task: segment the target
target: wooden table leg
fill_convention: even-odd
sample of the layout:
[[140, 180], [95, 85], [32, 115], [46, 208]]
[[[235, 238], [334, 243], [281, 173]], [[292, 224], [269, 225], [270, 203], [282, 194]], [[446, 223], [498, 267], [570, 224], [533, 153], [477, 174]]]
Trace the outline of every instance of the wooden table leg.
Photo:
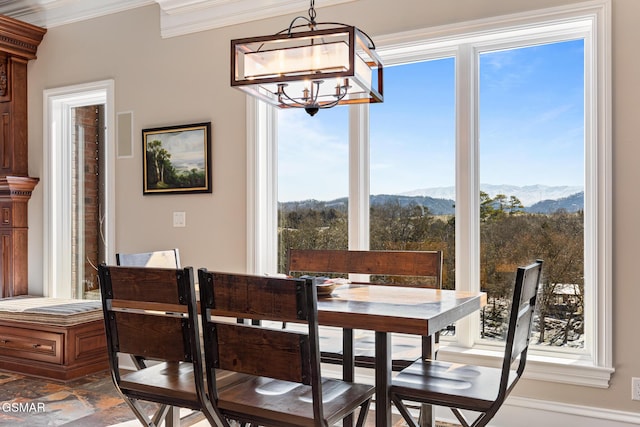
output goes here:
[[376, 389], [375, 402], [376, 427], [388, 427], [392, 425], [391, 420], [391, 403], [389, 391], [391, 380], [391, 337], [388, 333], [375, 331], [375, 353], [376, 357], [375, 366], [375, 387]]

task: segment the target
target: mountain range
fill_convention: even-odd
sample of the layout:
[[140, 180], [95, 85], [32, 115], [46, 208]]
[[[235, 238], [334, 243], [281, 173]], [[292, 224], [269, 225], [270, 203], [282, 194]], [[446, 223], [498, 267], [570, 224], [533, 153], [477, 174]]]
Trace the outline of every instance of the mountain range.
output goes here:
[[[517, 186], [509, 185], [480, 184], [480, 190], [486, 193], [492, 198], [499, 194], [507, 195], [507, 197], [514, 196], [518, 198], [526, 208], [537, 203], [546, 200], [555, 200], [565, 198], [575, 194], [583, 192], [583, 186], [559, 186], [537, 185]], [[455, 200], [455, 186], [449, 186], [414, 190], [400, 194], [406, 196], [428, 196], [434, 198]]]
[[[492, 198], [499, 194], [504, 195], [508, 198], [515, 195], [522, 203], [526, 212], [537, 213], [550, 213], [560, 210], [564, 210], [568, 212], [575, 212], [584, 209], [584, 192], [582, 187], [574, 186], [552, 186], [540, 185], [520, 186], [481, 184], [481, 190], [488, 194]], [[423, 206], [436, 215], [451, 215], [455, 213], [455, 203], [454, 199], [455, 187], [451, 186], [416, 190], [394, 195], [379, 194], [370, 196], [370, 205], [374, 207], [391, 202], [398, 202], [401, 206], [418, 205]], [[313, 209], [332, 208], [346, 211], [348, 198], [344, 197], [328, 201], [309, 200], [279, 203], [284, 210], [305, 209]]]

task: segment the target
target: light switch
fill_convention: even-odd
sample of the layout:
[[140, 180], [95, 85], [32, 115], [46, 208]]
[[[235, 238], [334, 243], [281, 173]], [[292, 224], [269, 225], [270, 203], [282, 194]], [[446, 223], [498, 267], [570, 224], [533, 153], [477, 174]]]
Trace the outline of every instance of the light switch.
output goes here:
[[176, 227], [186, 227], [186, 212], [173, 212], [173, 226]]

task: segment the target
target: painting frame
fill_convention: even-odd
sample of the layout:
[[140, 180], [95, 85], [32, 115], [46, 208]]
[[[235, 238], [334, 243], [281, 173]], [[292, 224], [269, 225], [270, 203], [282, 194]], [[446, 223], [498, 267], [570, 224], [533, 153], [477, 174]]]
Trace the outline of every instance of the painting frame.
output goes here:
[[197, 123], [142, 129], [143, 169], [143, 195], [208, 193], [212, 193], [211, 148], [211, 122]]

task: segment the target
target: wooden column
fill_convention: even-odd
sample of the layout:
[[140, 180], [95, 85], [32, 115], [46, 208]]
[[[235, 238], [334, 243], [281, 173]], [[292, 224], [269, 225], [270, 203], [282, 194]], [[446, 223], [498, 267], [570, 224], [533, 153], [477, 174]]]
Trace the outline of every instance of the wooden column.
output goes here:
[[28, 239], [27, 208], [27, 203], [35, 186], [38, 182], [38, 178], [9, 176], [0, 178], [0, 288], [2, 292], [1, 297], [9, 297], [28, 293], [28, 250], [27, 243]]
[[0, 297], [28, 294], [28, 224], [27, 205], [33, 190], [40, 179], [28, 176], [28, 161], [27, 62], [36, 58], [36, 50], [47, 30], [4, 16], [0, 15]]

